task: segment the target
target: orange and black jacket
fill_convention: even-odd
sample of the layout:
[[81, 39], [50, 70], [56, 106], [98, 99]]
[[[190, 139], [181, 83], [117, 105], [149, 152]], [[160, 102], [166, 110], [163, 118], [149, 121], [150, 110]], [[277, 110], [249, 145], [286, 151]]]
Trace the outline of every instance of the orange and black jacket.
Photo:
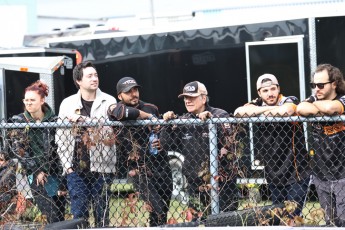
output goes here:
[[[269, 183], [272, 183], [278, 185], [284, 185], [297, 182], [308, 177], [310, 172], [309, 167], [309, 157], [306, 148], [305, 139], [303, 133], [303, 126], [301, 123], [291, 122], [266, 122], [264, 123], [258, 123], [254, 133], [255, 138], [254, 139], [255, 152], [256, 156], [263, 160], [265, 168], [265, 177]], [[281, 95], [278, 104], [280, 106], [286, 103], [292, 103], [296, 105], [299, 103], [298, 99], [292, 96], [286, 97]]]
[[[311, 144], [314, 155], [312, 158], [312, 164], [313, 174], [317, 176], [320, 180], [329, 180], [333, 181], [345, 178], [345, 129], [344, 122], [315, 122], [311, 124], [313, 128], [312, 137], [312, 144]], [[337, 95], [337, 97], [333, 99], [342, 104], [344, 115], [345, 101], [345, 95]]]

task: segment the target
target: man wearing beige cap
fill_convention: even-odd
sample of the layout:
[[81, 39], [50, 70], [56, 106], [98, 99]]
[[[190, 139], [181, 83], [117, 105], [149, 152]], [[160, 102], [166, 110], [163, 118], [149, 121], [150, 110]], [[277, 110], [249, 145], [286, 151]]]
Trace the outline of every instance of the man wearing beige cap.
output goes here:
[[261, 115], [262, 114], [270, 116], [290, 116], [294, 114], [299, 100], [295, 97], [283, 97], [280, 93], [280, 89], [279, 84], [277, 79], [274, 75], [270, 74], [262, 74], [258, 79], [256, 84], [259, 97], [250, 102], [242, 107], [237, 108], [235, 112], [235, 116], [241, 117], [246, 116], [248, 117]]
[[[308, 186], [309, 178], [307, 153], [304, 144], [303, 125], [289, 122], [272, 123], [265, 122], [255, 124], [257, 128], [254, 134], [256, 142], [254, 147], [257, 155], [263, 158], [265, 177], [268, 183], [273, 204], [281, 203], [287, 200], [294, 201], [297, 207], [292, 214], [293, 216], [300, 215]], [[258, 78], [256, 86], [259, 97], [241, 107], [237, 108], [234, 113], [236, 117], [273, 116], [291, 116], [295, 114], [296, 107], [299, 102], [297, 98], [293, 96], [286, 97], [280, 94], [280, 87], [277, 78], [271, 74], [263, 74]]]
[[[190, 196], [190, 206], [195, 211], [196, 217], [208, 209], [210, 200], [210, 189], [208, 186], [210, 183], [210, 149], [209, 130], [207, 124], [199, 125], [187, 125], [165, 126], [161, 132], [161, 144], [162, 148], [168, 151], [173, 151], [181, 153], [184, 157], [183, 172], [188, 183], [188, 192]], [[217, 125], [217, 140], [213, 142], [219, 145], [219, 156], [218, 154], [219, 164], [218, 173], [220, 178], [219, 181], [219, 199], [221, 211], [228, 211], [237, 209], [238, 202], [236, 182], [237, 170], [237, 160], [233, 150], [235, 145], [226, 138], [234, 134], [231, 124], [226, 123]], [[163, 116], [163, 120], [177, 119], [200, 119], [203, 121], [209, 118], [214, 118], [229, 117], [228, 113], [222, 109], [211, 107], [209, 103], [208, 93], [205, 85], [197, 81], [193, 81], [185, 85], [183, 89], [183, 93], [178, 96], [178, 98], [183, 98], [187, 112], [181, 116], [177, 117], [173, 111], [166, 112]]]

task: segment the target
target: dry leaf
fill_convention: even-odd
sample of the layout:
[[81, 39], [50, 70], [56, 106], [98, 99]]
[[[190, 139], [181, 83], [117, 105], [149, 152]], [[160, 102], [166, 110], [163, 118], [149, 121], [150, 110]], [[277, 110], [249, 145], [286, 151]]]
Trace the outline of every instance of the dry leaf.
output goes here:
[[18, 153], [21, 157], [23, 157], [25, 153], [25, 150], [23, 148], [19, 148]]
[[227, 149], [223, 147], [222, 149], [221, 147], [220, 153], [219, 159], [220, 157], [220, 159], [227, 155], [228, 151]]
[[293, 219], [287, 218], [289, 219], [285, 220], [285, 223], [289, 226], [294, 227], [295, 225], [295, 223]]
[[129, 171], [128, 175], [131, 177], [133, 177], [139, 174], [139, 170], [137, 169], [133, 169]]
[[90, 137], [87, 132], [84, 132], [82, 136], [82, 141], [84, 145], [87, 145], [90, 141], [91, 140]]
[[317, 222], [322, 219], [324, 218], [325, 213], [324, 209], [321, 208], [317, 208], [319, 209], [316, 209], [310, 212], [311, 219], [315, 222], [317, 221]]
[[178, 223], [176, 219], [172, 217], [168, 220], [167, 224], [177, 224]]
[[193, 215], [190, 209], [189, 209], [185, 211], [185, 215], [186, 215], [185, 219], [187, 222], [191, 222], [193, 218]]
[[296, 202], [292, 201], [285, 201], [284, 204], [285, 204], [285, 208], [287, 212], [292, 213], [297, 209], [298, 205]]
[[299, 216], [294, 216], [295, 225], [297, 226], [301, 226], [305, 223], [303, 218]]
[[115, 145], [116, 141], [116, 139], [115, 138], [111, 139], [112, 138], [108, 138], [106, 139], [105, 139], [101, 142], [106, 146], [111, 146]]
[[219, 175], [215, 175], [217, 176], [214, 176], [214, 180], [220, 182], [218, 181], [223, 182], [224, 181], [224, 177]]
[[85, 161], [81, 160], [80, 159], [79, 164], [80, 169], [86, 169], [87, 167], [87, 165]]
[[143, 205], [144, 210], [150, 212], [150, 214], [153, 210], [152, 206], [146, 202], [145, 201], [144, 207]]
[[203, 181], [205, 182], [209, 182], [210, 181], [211, 175], [209, 173], [203, 176]]
[[137, 161], [138, 161], [140, 157], [138, 153], [139, 152], [133, 151], [129, 153], [128, 160]]

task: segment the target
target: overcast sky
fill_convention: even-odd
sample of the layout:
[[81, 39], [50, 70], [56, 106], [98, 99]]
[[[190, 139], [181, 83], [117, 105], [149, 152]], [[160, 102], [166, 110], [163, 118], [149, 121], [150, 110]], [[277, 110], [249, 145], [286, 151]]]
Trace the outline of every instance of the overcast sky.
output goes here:
[[[227, 13], [227, 17], [234, 15], [230, 20], [235, 20], [239, 17], [243, 17], [243, 21], [249, 18], [254, 22], [256, 17], [267, 17], [268, 20], [274, 20], [273, 14], [277, 14], [278, 18], [285, 15], [300, 11], [301, 17], [309, 17], [304, 8], [312, 9], [314, 7], [320, 6], [320, 12], [325, 11], [325, 12], [336, 11], [344, 7], [345, 1], [331, 0], [326, 1], [322, 0], [241, 0], [60, 0], [56, 1], [50, 0], [37, 0], [37, 13], [39, 17], [38, 28], [39, 32], [45, 32], [54, 28], [64, 29], [77, 23], [94, 22], [96, 25], [101, 18], [123, 18], [127, 16], [138, 17], [151, 17], [151, 6], [153, 6], [155, 17], [161, 16], [186, 15], [195, 12], [205, 12], [206, 9], [208, 15], [212, 14], [216, 15], [217, 11], [211, 11], [219, 9], [230, 9]], [[70, 21], [47, 20], [43, 21], [42, 19], [50, 18], [70, 18]], [[324, 6], [333, 4], [337, 5], [341, 4], [341, 7], [335, 5], [334, 9], [326, 9]], [[277, 5], [281, 7], [278, 13], [276, 9]], [[244, 9], [247, 13], [245, 15], [241, 14]], [[221, 16], [217, 20], [222, 21]], [[267, 9], [267, 13], [262, 11]], [[235, 16], [239, 13], [241, 15]]]
[[[307, 17], [323, 14], [329, 14], [334, 12], [338, 15], [344, 15], [336, 11], [345, 11], [345, 0], [260, 0], [152, 0], [53, 0], [36, 0], [37, 6], [37, 21], [28, 22], [24, 5], [8, 4], [4, 0], [0, 12], [2, 33], [9, 36], [3, 36], [0, 40], [0, 46], [16, 46], [20, 45], [24, 34], [43, 34], [48, 33], [57, 28], [64, 30], [71, 27], [76, 24], [88, 23], [92, 26], [106, 23], [105, 19], [112, 18], [116, 20], [122, 19], [123, 22], [116, 21], [115, 24], [119, 24], [123, 23], [127, 25], [118, 27], [122, 30], [136, 29], [133, 25], [149, 23], [151, 19], [152, 5], [154, 10], [154, 16], [157, 18], [155, 26], [158, 26], [158, 17], [163, 16], [169, 16], [190, 15], [195, 11], [197, 16], [188, 22], [187, 20], [182, 20], [182, 28], [188, 28], [189, 24], [194, 28], [195, 26], [207, 27], [235, 25], [253, 23], [261, 21], [270, 21], [285, 20], [286, 18]], [[319, 6], [319, 12], [315, 15], [311, 9], [316, 6]], [[133, 20], [128, 25], [127, 21], [130, 16]], [[298, 14], [291, 16], [289, 15], [296, 12]], [[334, 5], [332, 9], [326, 7]], [[308, 10], [304, 10], [305, 6]], [[144, 16], [145, 20], [141, 20]]]
[[[138, 17], [151, 16], [152, 5], [155, 16], [170, 15], [179, 15], [192, 14], [193, 11], [199, 11], [207, 9], [213, 9], [233, 7], [238, 5], [237, 0], [156, 0], [90, 0], [61, 0], [57, 1], [47, 0], [37, 0], [37, 13], [39, 17], [38, 28], [38, 32], [44, 32], [53, 28], [65, 29], [67, 27], [77, 23], [83, 23], [88, 22], [92, 24], [97, 24], [101, 18], [124, 18], [129, 16]], [[66, 21], [48, 20], [49, 17], [71, 19], [70, 21]], [[253, 0], [245, 0], [245, 2], [253, 2]]]
[[[108, 17], [117, 17], [126, 15], [147, 14], [151, 13], [151, 3], [153, 3], [154, 8], [157, 13], [162, 12], [169, 12], [176, 13], [184, 11], [190, 11], [206, 9], [211, 9], [235, 6], [237, 5], [238, 0], [163, 0], [61, 0], [57, 1], [47, 0], [37, 0], [38, 10], [38, 15], [47, 15], [63, 17], [97, 18]], [[251, 0], [240, 0], [246, 2], [254, 2]]]

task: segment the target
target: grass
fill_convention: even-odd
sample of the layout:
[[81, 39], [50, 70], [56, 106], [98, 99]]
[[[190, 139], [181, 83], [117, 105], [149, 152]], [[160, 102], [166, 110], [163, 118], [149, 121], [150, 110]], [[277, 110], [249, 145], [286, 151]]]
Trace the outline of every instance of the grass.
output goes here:
[[134, 190], [133, 185], [128, 183], [124, 183], [126, 184], [112, 184], [110, 188], [110, 191], [115, 194], [118, 194], [124, 192], [128, 193], [129, 192], [133, 192]]
[[[302, 211], [303, 217], [304, 220], [306, 225], [314, 225], [312, 226], [319, 225], [324, 225], [326, 224], [324, 218], [320, 213], [321, 207], [319, 202], [313, 202], [309, 202], [308, 201]], [[240, 202], [238, 210], [242, 210], [247, 207], [254, 206], [261, 206], [270, 205], [273, 203], [270, 201], [262, 201], [258, 203], [251, 203], [248, 199], [244, 199], [240, 201]]]
[[[115, 198], [110, 200], [110, 221], [111, 225], [117, 227], [122, 226], [139, 227], [143, 227], [147, 226], [148, 220], [150, 213], [149, 211], [145, 210], [144, 203], [140, 200], [136, 203], [135, 208], [131, 210], [130, 206], [126, 203], [125, 199], [119, 198]], [[184, 222], [183, 213], [188, 207], [175, 200], [172, 200], [170, 204], [170, 209], [168, 215], [168, 219], [173, 218], [178, 222]]]
[[[128, 184], [120, 184], [111, 186], [113, 194], [110, 201], [110, 226], [118, 227], [122, 226], [137, 227], [143, 227], [147, 226], [148, 220], [150, 213], [145, 207], [143, 200], [132, 200], [132, 205], [130, 204], [131, 200], [126, 197], [122, 199], [121, 193], [130, 191], [134, 191], [132, 185]], [[320, 204], [317, 202], [308, 202], [302, 211], [306, 225], [324, 225], [325, 223], [322, 212], [320, 216]], [[180, 223], [185, 221], [184, 211], [189, 207], [176, 200], [171, 200], [169, 213], [168, 214], [168, 220], [172, 218]], [[248, 198], [240, 200], [238, 210], [242, 210], [251, 206], [258, 206], [271, 205], [272, 201], [263, 201], [256, 203], [250, 202]], [[30, 206], [25, 212], [28, 219], [34, 219], [41, 215], [36, 206]], [[65, 214], [67, 219], [71, 219], [73, 217], [69, 214]], [[93, 223], [93, 217], [90, 217], [90, 223]], [[69, 212], [69, 207], [67, 207], [67, 212]]]
[[[149, 216], [149, 212], [144, 210], [143, 203], [142, 201], [139, 201], [136, 206], [136, 213], [130, 213], [130, 208], [125, 205], [125, 200], [120, 198], [116, 198], [111, 200], [110, 211], [111, 222], [110, 222], [112, 226], [132, 226], [141, 227], [146, 226]], [[180, 223], [185, 221], [183, 212], [188, 208], [187, 206], [182, 204], [178, 201], [172, 200], [170, 205], [170, 209], [168, 215], [168, 219], [173, 218]], [[312, 217], [312, 213], [320, 209], [320, 204], [317, 202], [308, 202], [305, 207], [302, 211], [306, 225], [315, 225], [316, 220], [315, 217]], [[252, 204], [246, 198], [240, 201], [238, 210], [242, 210]], [[263, 201], [255, 205], [259, 206], [270, 205], [273, 203], [270, 201]], [[123, 225], [121, 224], [126, 213], [128, 214], [127, 219], [127, 225]], [[325, 223], [322, 217], [321, 220], [317, 220], [318, 225], [324, 225]]]

